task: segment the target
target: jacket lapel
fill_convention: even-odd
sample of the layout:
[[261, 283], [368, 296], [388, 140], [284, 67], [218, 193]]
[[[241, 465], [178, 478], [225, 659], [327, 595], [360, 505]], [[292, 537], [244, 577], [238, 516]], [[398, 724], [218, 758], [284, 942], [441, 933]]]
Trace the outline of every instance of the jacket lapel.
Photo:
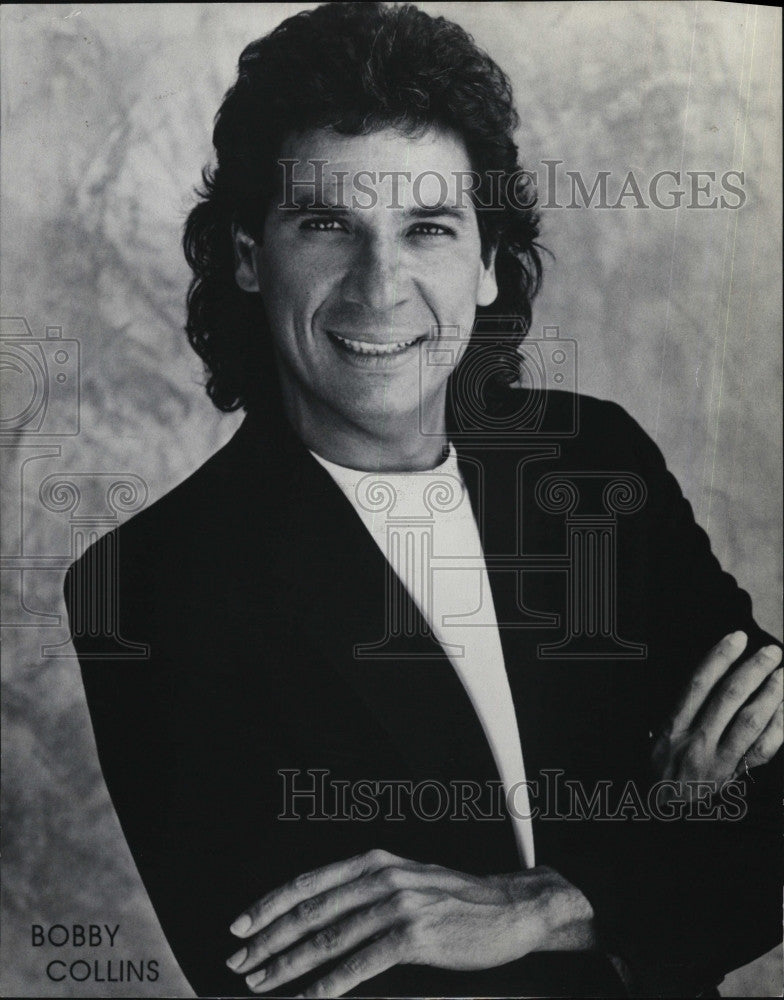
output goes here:
[[498, 777], [493, 758], [473, 706], [444, 652], [404, 587], [397, 591], [404, 604], [402, 618], [411, 625], [404, 631], [390, 631], [387, 616], [391, 569], [347, 498], [283, 420], [273, 423], [249, 415], [230, 444], [234, 461], [242, 465], [241, 481], [250, 484], [250, 502], [264, 540], [264, 558], [267, 574], [278, 581], [281, 613], [289, 617], [293, 627], [306, 632], [325, 659], [356, 693], [417, 775], [485, 780]]
[[563, 615], [557, 595], [564, 589], [562, 573], [524, 571], [518, 555], [547, 552], [552, 542], [545, 537], [535, 506], [522, 504], [522, 476], [534, 481], [558, 461], [558, 448], [532, 440], [530, 448], [481, 447], [475, 444], [457, 445], [460, 468], [470, 496], [482, 543], [524, 758], [527, 780], [536, 780], [543, 769], [563, 764], [562, 750], [568, 744], [563, 727], [568, 713], [557, 710], [568, 692], [578, 694], [574, 669], [564, 678], [562, 665], [540, 659], [537, 646], [557, 633]]

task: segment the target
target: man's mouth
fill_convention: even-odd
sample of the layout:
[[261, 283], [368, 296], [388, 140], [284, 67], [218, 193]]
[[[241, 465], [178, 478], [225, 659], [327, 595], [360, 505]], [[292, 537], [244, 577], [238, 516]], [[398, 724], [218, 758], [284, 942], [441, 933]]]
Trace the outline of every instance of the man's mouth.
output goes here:
[[358, 355], [371, 356], [389, 356], [401, 353], [414, 346], [421, 341], [425, 339], [424, 334], [404, 341], [392, 341], [385, 343], [381, 343], [345, 337], [337, 334], [332, 331], [327, 331], [331, 339], [341, 347]]

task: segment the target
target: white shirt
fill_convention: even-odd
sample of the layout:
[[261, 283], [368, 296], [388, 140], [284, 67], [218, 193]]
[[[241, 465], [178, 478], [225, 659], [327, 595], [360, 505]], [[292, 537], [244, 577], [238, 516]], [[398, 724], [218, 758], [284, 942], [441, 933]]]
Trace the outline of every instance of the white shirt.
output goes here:
[[507, 795], [520, 861], [524, 868], [535, 866], [534, 844], [522, 751], [481, 541], [454, 448], [451, 444], [448, 458], [434, 470], [409, 473], [367, 473], [334, 464], [311, 452], [343, 491], [444, 648], [480, 720]]

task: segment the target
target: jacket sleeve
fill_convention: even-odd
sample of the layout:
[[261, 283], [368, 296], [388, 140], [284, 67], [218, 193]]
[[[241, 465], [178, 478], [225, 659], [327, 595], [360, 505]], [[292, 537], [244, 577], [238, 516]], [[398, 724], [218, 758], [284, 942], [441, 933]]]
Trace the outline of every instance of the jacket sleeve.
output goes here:
[[[211, 733], [205, 725], [196, 741], [182, 738], [189, 704], [181, 679], [187, 665], [177, 661], [159, 640], [161, 614], [167, 612], [150, 566], [155, 564], [154, 554], [123, 559], [122, 574], [108, 553], [116, 543], [116, 535], [103, 536], [67, 573], [63, 588], [103, 777], [139, 873], [172, 951], [197, 995], [240, 996], [250, 994], [243, 979], [226, 970], [223, 961], [238, 947], [227, 928], [253, 897], [255, 890], [267, 887], [272, 871], [285, 871], [285, 859], [274, 854], [275, 845], [261, 837], [256, 857], [259, 869], [253, 867], [253, 856], [245, 844], [240, 850], [233, 835], [244, 807], [225, 779], [226, 798], [223, 803], [207, 792], [200, 798], [199, 784], [207, 788], [213, 777], [209, 770]], [[127, 641], [147, 644], [147, 655], [132, 656], [115, 642], [118, 632]], [[247, 805], [248, 810], [261, 808], [259, 801]], [[242, 753], [237, 753], [237, 768], [242, 768]], [[262, 867], [268, 872], [266, 886]]]
[[[782, 753], [742, 780], [732, 808], [703, 819], [692, 814], [670, 822], [657, 821], [625, 825], [622, 831], [588, 833], [596, 837], [596, 864], [591, 864], [592, 848], [565, 874], [592, 902], [604, 949], [626, 961], [639, 994], [670, 996], [695, 995], [774, 946], [781, 939], [781, 823]], [[695, 522], [691, 507], [666, 465], [658, 447], [620, 407], [607, 403], [631, 464], [643, 478], [649, 491], [642, 530], [649, 540], [639, 572], [644, 573], [649, 633], [656, 666], [646, 681], [654, 714], [661, 721], [661, 708], [670, 707], [701, 659], [723, 635], [741, 628], [749, 634], [748, 655], [774, 640], [754, 622], [750, 598], [719, 565], [706, 534]], [[609, 865], [606, 838], [617, 836], [617, 847]]]

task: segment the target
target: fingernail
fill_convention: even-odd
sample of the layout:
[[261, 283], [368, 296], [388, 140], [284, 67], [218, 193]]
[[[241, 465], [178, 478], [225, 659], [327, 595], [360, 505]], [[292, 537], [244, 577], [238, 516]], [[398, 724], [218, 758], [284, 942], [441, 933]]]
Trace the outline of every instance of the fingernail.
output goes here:
[[746, 641], [747, 637], [745, 632], [741, 631], [736, 631], [729, 635], [728, 640], [732, 646], [739, 646]]
[[252, 920], [247, 914], [243, 914], [234, 921], [230, 928], [230, 932], [235, 935], [241, 937], [248, 933], [252, 925]]
[[248, 953], [247, 948], [242, 948], [228, 959], [227, 959], [226, 963], [229, 968], [236, 971], [243, 963], [247, 957]]
[[781, 649], [775, 645], [770, 645], [762, 648], [762, 652], [765, 657], [773, 661], [778, 661], [781, 657]]
[[267, 975], [266, 969], [261, 969], [261, 970], [251, 975], [246, 977], [246, 983], [252, 990], [263, 982]]

